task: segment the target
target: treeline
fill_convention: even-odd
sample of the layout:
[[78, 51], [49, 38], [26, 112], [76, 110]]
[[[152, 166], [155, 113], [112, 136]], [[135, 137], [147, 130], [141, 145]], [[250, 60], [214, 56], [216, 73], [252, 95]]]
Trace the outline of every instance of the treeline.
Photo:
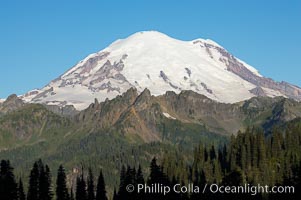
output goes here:
[[54, 199], [59, 200], [107, 200], [106, 188], [104, 178], [101, 170], [98, 179], [97, 183], [95, 186], [93, 173], [90, 168], [86, 180], [82, 171], [81, 175], [77, 177], [75, 193], [74, 195], [73, 188], [68, 189], [67, 183], [67, 179], [64, 167], [61, 164], [57, 172], [56, 185], [54, 189], [52, 186], [51, 172], [47, 164], [45, 166], [41, 160], [35, 162], [30, 172], [29, 180], [29, 184], [27, 193], [25, 193], [21, 177], [17, 184], [13, 169], [11, 165], [9, 160], [1, 160], [0, 179], [0, 199], [7, 200], [50, 200]]

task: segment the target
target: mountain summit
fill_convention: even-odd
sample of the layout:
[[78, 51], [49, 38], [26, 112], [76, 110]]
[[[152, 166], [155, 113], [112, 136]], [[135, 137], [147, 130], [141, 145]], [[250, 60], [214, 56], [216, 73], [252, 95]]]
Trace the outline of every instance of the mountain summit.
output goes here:
[[163, 94], [167, 91], [173, 91], [178, 93], [184, 90], [191, 90], [204, 95], [212, 99], [220, 102], [233, 103], [248, 99], [254, 96], [281, 96], [301, 100], [301, 89], [298, 87], [285, 82], [276, 82], [271, 79], [264, 77], [254, 68], [230, 54], [227, 50], [211, 40], [199, 39], [191, 41], [183, 41], [172, 38], [164, 34], [155, 31], [137, 32], [125, 39], [117, 40], [108, 47], [98, 52], [88, 56], [62, 75], [51, 82], [42, 89], [30, 91], [21, 97], [25, 102], [40, 103], [63, 106], [66, 105], [74, 105], [76, 109], [81, 110], [85, 108], [97, 98], [102, 103], [106, 98], [111, 99], [123, 93], [132, 87], [136, 88], [138, 92], [142, 92], [147, 87], [153, 95], [159, 95]]

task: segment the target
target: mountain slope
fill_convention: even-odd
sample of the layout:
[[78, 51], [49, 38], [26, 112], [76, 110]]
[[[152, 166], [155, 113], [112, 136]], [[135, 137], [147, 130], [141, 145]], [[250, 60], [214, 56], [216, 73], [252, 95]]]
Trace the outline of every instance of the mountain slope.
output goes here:
[[[19, 107], [0, 116], [0, 137], [2, 145], [0, 143], [0, 149], [9, 147], [14, 148], [20, 145], [29, 144], [57, 136], [61, 137], [67, 135], [73, 138], [73, 134], [77, 134], [83, 137], [94, 132], [99, 132], [118, 135], [126, 138], [132, 143], [147, 143], [155, 141], [173, 143], [180, 142], [187, 145], [197, 142], [202, 138], [217, 135], [228, 136], [244, 130], [249, 126], [262, 127], [268, 135], [275, 125], [280, 126], [286, 122], [301, 116], [301, 103], [293, 100], [280, 97], [273, 98], [265, 97], [254, 97], [249, 100], [233, 104], [229, 104], [217, 102], [201, 94], [191, 91], [181, 91], [178, 95], [174, 92], [170, 91], [158, 96], [151, 95], [150, 91], [146, 89], [140, 93], [135, 88], [131, 88], [126, 92], [111, 100], [100, 102], [96, 99], [88, 108], [74, 115], [65, 115], [65, 117], [52, 113], [48, 108], [37, 104], [23, 104]], [[10, 102], [19, 102], [14, 95], [6, 104], [13, 108], [15, 104]]]
[[[192, 153], [184, 153], [184, 151], [191, 152], [192, 148], [201, 142], [207, 144], [217, 143], [218, 144], [226, 142], [230, 135], [236, 134], [238, 130], [245, 130], [248, 126], [263, 127], [267, 135], [274, 126], [284, 127], [288, 121], [301, 117], [301, 103], [281, 97], [272, 98], [266, 97], [254, 97], [244, 102], [229, 104], [217, 102], [205, 96], [192, 91], [182, 91], [178, 94], [171, 91], [159, 96], [151, 95], [150, 91], [146, 89], [139, 93], [136, 88], [131, 88], [125, 93], [113, 99], [102, 102], [95, 101], [86, 109], [73, 116], [65, 117], [55, 114], [48, 110], [44, 106], [36, 104], [25, 104], [0, 116], [0, 158], [5, 159], [10, 159], [18, 168], [29, 169], [34, 160], [41, 158], [55, 168], [62, 163], [67, 167], [69, 175], [76, 178], [76, 169], [80, 168], [79, 163], [86, 163], [97, 169], [103, 169], [107, 177], [115, 177], [122, 165], [126, 163], [135, 164], [141, 164], [145, 167], [150, 163], [146, 162], [154, 156], [159, 157], [166, 152], [173, 152], [179, 148], [185, 157], [191, 157]], [[109, 178], [108, 183], [111, 188], [117, 184], [117, 178]], [[13, 95], [14, 102], [18, 102]]]
[[248, 99], [254, 96], [271, 96], [269, 97], [282, 96], [292, 98], [297, 100], [301, 100], [301, 89], [297, 87], [284, 82], [279, 83], [267, 78], [261, 76], [257, 70], [232, 55], [219, 45], [210, 40], [199, 39], [191, 41], [182, 41], [171, 38], [164, 34], [153, 31], [138, 32], [125, 39], [119, 40], [113, 43], [108, 47], [97, 53], [90, 55], [59, 77], [40, 90], [33, 90], [22, 96], [26, 102], [43, 103], [50, 105], [74, 105], [76, 109], [81, 110], [85, 108], [96, 98], [101, 102], [107, 98], [111, 99], [123, 93], [130, 88], [135, 87], [140, 93], [147, 87], [153, 95], [161, 95], [168, 91], [173, 91], [178, 93], [184, 90], [191, 90], [220, 102], [231, 103], [237, 102]]
[[66, 133], [72, 127], [69, 119], [60, 116], [46, 109], [43, 105], [35, 104], [26, 104], [21, 107], [6, 114], [0, 117], [0, 152], [4, 149], [10, 149], [25, 145], [29, 145], [43, 141], [48, 140], [48, 138], [59, 135], [59, 133]]

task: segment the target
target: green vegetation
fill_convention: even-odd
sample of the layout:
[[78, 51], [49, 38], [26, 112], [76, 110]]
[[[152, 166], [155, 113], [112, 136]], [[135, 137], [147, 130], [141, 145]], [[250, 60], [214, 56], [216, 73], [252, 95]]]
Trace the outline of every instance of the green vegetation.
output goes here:
[[[158, 165], [157, 158], [149, 159], [150, 165], [149, 169], [143, 173], [143, 169], [139, 164], [137, 168], [134, 162], [132, 165], [129, 159], [120, 168], [120, 172], [112, 176], [119, 177], [118, 190], [111, 195], [113, 199], [118, 200], [129, 199], [134, 200], [147, 199], [170, 200], [223, 199], [281, 199], [285, 198], [294, 199], [298, 199], [301, 190], [301, 119], [296, 119], [285, 124], [282, 129], [274, 129], [269, 137], [265, 137], [263, 130], [256, 128], [248, 128], [244, 133], [240, 132], [235, 136], [232, 136], [228, 144], [220, 145], [199, 144], [193, 151], [193, 158], [191, 164], [182, 152], [174, 151], [165, 152], [161, 160], [161, 165]], [[107, 199], [107, 193], [105, 181], [112, 178], [111, 176], [104, 177], [101, 169], [98, 177], [97, 186], [95, 186], [95, 179], [91, 166], [89, 162], [82, 162], [82, 165], [77, 174], [75, 187], [69, 184], [70, 192], [67, 188], [67, 179], [64, 168], [60, 166], [57, 174], [56, 187], [56, 199], [71, 200], [74, 192], [76, 200], [94, 200]], [[171, 188], [176, 184], [187, 185], [191, 183], [199, 188], [204, 188], [206, 184], [215, 184], [227, 186], [242, 186], [248, 183], [251, 187], [259, 184], [271, 186], [294, 186], [294, 192], [285, 194], [262, 193], [258, 193], [254, 195], [250, 193], [231, 193], [227, 194], [219, 193], [213, 193], [207, 189], [205, 192], [197, 192], [177, 193], [172, 190], [165, 195], [161, 189], [161, 192], [148, 192], [145, 190], [138, 191], [138, 184], [151, 186], [158, 185], [161, 187], [167, 186]], [[28, 200], [40, 199], [51, 200], [52, 196], [50, 169], [40, 160], [35, 162], [31, 170], [28, 189]], [[22, 181], [18, 184], [16, 184], [14, 173], [9, 161], [4, 160], [1, 162], [0, 183], [0, 195], [4, 197], [8, 200], [21, 200], [24, 196]], [[134, 187], [131, 193], [128, 189], [129, 184]], [[112, 190], [111, 186], [107, 187]]]
[[[87, 185], [86, 189], [92, 198], [91, 188], [95, 186], [96, 179], [87, 179], [87, 174], [97, 174], [101, 172], [105, 179], [106, 187], [101, 186], [98, 190], [105, 192], [111, 197], [115, 187], [116, 199], [119, 193], [120, 184], [119, 171], [125, 166], [124, 173], [131, 173], [133, 182], [133, 173], [139, 174], [139, 181], [143, 179], [147, 182], [152, 170], [148, 167], [152, 158], [156, 157], [161, 164], [160, 169], [166, 179], [171, 182], [204, 184], [204, 179], [209, 183], [219, 183], [230, 182], [232, 176], [237, 177], [243, 182], [268, 184], [273, 185], [289, 183], [296, 184], [298, 180], [296, 174], [299, 168], [300, 160], [300, 120], [296, 117], [301, 116], [301, 104], [292, 100], [281, 98], [255, 98], [236, 104], [224, 104], [215, 102], [188, 90], [178, 95], [171, 93], [158, 97], [153, 97], [146, 91], [139, 95], [129, 89], [127, 93], [114, 99], [100, 103], [96, 101], [90, 107], [73, 117], [64, 117], [51, 112], [41, 105], [29, 104], [23, 106], [0, 117], [0, 160], [9, 160], [15, 168], [14, 172], [22, 181], [18, 188], [20, 195], [30, 187], [28, 173], [32, 168], [32, 164], [39, 158], [48, 163], [49, 169], [55, 169], [62, 164], [66, 167], [60, 170], [60, 184], [65, 185], [60, 193], [63, 199], [74, 197], [77, 182], [83, 190], [83, 185]], [[56, 184], [56, 176], [51, 176], [51, 181]], [[41, 173], [39, 166], [36, 173]], [[171, 116], [166, 118], [166, 112]], [[53, 191], [53, 195], [58, 195]]]

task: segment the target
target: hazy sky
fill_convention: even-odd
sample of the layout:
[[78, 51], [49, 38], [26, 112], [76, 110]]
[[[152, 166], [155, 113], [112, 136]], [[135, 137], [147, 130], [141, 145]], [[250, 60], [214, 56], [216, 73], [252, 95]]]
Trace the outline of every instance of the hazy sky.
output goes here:
[[63, 73], [89, 54], [100, 50], [119, 38], [124, 38], [136, 32], [146, 30], [157, 30], [178, 39], [191, 40], [198, 38], [209, 38], [220, 44], [237, 57], [258, 69], [263, 75], [279, 81], [283, 80], [301, 86], [301, 68], [300, 64], [301, 52], [301, 1], [295, 0], [282, 1], [262, 0], [243, 1], [239, 0], [188, 0], [182, 1], [168, 0], [51, 0], [0, 0], [0, 97], [4, 98], [13, 93], [21, 94], [35, 88], [40, 88]]

